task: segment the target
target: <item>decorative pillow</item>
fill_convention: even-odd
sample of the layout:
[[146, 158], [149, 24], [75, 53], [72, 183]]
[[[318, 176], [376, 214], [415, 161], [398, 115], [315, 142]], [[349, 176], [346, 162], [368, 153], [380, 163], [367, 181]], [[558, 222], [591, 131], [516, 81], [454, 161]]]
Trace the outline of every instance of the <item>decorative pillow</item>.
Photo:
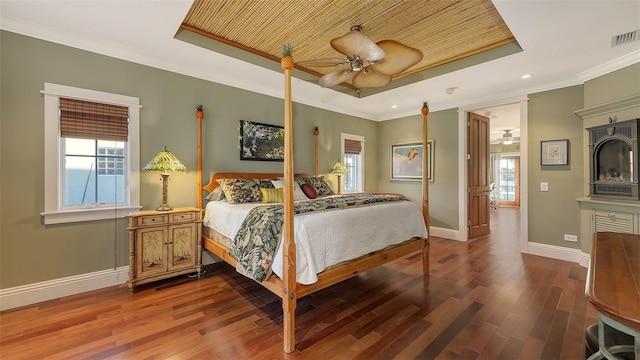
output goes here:
[[262, 188], [275, 188], [271, 180], [272, 179], [256, 179], [256, 181], [259, 181], [259, 187]]
[[[294, 180], [293, 193], [293, 200], [295, 201], [302, 200], [306, 200], [308, 199], [304, 192], [301, 189], [299, 184], [297, 184]], [[283, 188], [284, 186], [284, 180], [280, 179], [276, 179], [278, 180], [271, 180], [272, 183], [275, 188]]]
[[219, 179], [218, 181], [226, 198], [229, 203], [239, 203], [262, 202], [262, 194], [260, 190], [259, 181], [254, 179]]
[[210, 194], [205, 197], [206, 200], [213, 201], [221, 201], [225, 200], [225, 195], [221, 187], [222, 186], [217, 186]]
[[318, 195], [316, 190], [315, 189], [311, 184], [305, 183], [306, 184], [302, 184], [300, 187], [303, 192], [309, 199], [313, 199], [317, 198]]
[[260, 188], [260, 189], [262, 196], [262, 202], [265, 203], [283, 203], [283, 192], [282, 188]]
[[329, 185], [323, 177], [310, 177], [305, 179], [307, 183], [313, 186], [317, 192], [318, 196], [333, 195], [335, 194]]

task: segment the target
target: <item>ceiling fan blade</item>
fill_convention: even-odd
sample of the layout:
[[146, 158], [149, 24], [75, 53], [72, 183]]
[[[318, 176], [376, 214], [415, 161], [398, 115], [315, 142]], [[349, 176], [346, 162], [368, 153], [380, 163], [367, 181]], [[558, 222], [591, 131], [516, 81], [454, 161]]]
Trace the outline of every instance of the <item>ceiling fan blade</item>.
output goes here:
[[375, 61], [385, 58], [385, 51], [382, 49], [366, 35], [361, 32], [356, 30], [353, 30], [346, 34], [331, 40], [331, 46], [336, 50], [349, 57], [352, 57], [357, 54], [361, 59], [369, 61]]
[[376, 63], [371, 65], [376, 72], [387, 75], [395, 75], [401, 73], [422, 60], [423, 56], [421, 51], [393, 40], [381, 40], [377, 44], [386, 54], [385, 58]]
[[296, 62], [296, 64], [300, 65], [304, 67], [315, 67], [336, 66], [346, 64], [346, 59], [342, 58], [323, 58], [325, 59], [305, 60]]
[[331, 87], [341, 83], [349, 80], [357, 74], [349, 69], [344, 69], [329, 73], [320, 78], [319, 83], [322, 87]]
[[392, 80], [392, 76], [378, 73], [369, 69], [365, 69], [359, 72], [353, 79], [352, 84], [358, 89], [383, 87], [389, 84]]

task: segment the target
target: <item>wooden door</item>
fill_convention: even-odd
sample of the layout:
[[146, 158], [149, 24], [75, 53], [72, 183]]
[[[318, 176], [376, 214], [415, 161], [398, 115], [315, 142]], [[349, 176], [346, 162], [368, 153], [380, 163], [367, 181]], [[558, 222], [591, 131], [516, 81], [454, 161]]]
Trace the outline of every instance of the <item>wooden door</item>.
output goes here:
[[468, 215], [469, 239], [474, 239], [479, 237], [488, 235], [490, 232], [490, 204], [489, 173], [490, 151], [490, 122], [488, 117], [472, 113], [468, 113], [468, 174], [469, 213]]
[[519, 157], [504, 157], [500, 159], [500, 164], [499, 175], [500, 179], [499, 199], [499, 204], [506, 206], [514, 206], [516, 207], [520, 205], [519, 196], [520, 189], [519, 186], [520, 181], [519, 176], [520, 164]]

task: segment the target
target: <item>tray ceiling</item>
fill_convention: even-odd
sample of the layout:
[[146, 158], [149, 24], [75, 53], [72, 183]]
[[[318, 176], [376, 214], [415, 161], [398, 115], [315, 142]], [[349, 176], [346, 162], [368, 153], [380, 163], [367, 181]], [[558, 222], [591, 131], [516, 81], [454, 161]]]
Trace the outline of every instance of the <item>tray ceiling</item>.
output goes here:
[[[385, 88], [364, 90], [358, 96], [364, 96], [380, 92], [521, 51], [515, 38], [490, 0], [396, 1], [363, 1], [331, 0], [320, 1], [246, 0], [195, 0], [181, 25], [176, 38], [262, 66], [279, 71], [282, 44], [292, 44], [294, 49], [294, 60], [299, 61], [344, 56], [330, 47], [330, 40], [347, 33], [352, 25], [362, 25], [364, 33], [375, 41], [390, 39], [398, 41], [422, 51], [424, 55], [422, 61], [401, 74], [394, 76], [394, 81]], [[307, 81], [317, 82], [319, 77], [340, 67], [304, 68], [297, 65], [293, 75]], [[352, 84], [344, 83], [333, 89], [352, 95], [358, 95]]]

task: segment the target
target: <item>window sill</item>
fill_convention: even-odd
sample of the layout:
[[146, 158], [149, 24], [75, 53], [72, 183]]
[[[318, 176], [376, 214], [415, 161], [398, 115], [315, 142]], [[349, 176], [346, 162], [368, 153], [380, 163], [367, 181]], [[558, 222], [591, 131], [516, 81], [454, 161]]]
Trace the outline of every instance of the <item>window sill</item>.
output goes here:
[[137, 211], [141, 209], [141, 206], [132, 206], [128, 207], [111, 208], [91, 209], [87, 209], [53, 212], [45, 212], [41, 213], [44, 225], [53, 224], [68, 223], [90, 221], [110, 219], [119, 218], [123, 218], [133, 211]]

